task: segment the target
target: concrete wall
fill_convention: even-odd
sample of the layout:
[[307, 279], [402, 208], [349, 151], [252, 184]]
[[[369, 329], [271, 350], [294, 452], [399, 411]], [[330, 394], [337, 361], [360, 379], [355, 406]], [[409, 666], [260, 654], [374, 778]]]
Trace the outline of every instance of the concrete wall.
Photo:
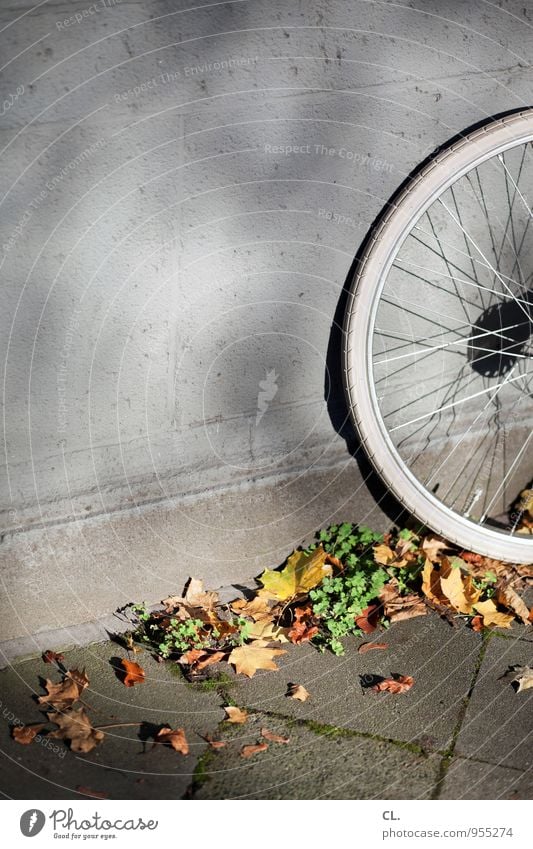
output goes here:
[[202, 5], [166, 0], [30, 3], [25, 0], [2, 0], [0, 7], [3, 94], [0, 246], [2, 267], [0, 359], [4, 368], [4, 458], [0, 472], [6, 612], [4, 638], [92, 619], [135, 597], [154, 601], [193, 572], [216, 584], [237, 580], [271, 564], [332, 515], [366, 520], [375, 502], [334, 423], [343, 413], [335, 397], [325, 401], [326, 361], [337, 302], [350, 265], [370, 222], [409, 171], [433, 148], [478, 119], [530, 102], [533, 74], [528, 64], [533, 8], [522, 2], [419, 0], [405, 4], [351, 0], [243, 0]]

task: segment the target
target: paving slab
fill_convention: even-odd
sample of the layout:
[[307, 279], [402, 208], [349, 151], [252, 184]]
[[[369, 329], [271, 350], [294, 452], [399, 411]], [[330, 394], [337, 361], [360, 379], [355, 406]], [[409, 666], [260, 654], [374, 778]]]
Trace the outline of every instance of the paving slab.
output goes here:
[[[294, 720], [269, 718], [256, 714], [243, 726], [229, 726], [224, 722], [218, 738], [228, 743], [226, 747], [210, 753], [200, 763], [191, 797], [198, 799], [403, 799], [422, 799], [430, 797], [438, 774], [440, 759], [437, 755], [424, 756], [397, 745], [364, 738], [348, 733], [346, 737], [334, 731], [314, 730]], [[244, 759], [241, 755], [242, 747], [262, 740], [261, 729], [266, 726], [272, 732], [289, 738], [289, 744], [270, 743], [268, 750]]]
[[456, 743], [455, 754], [476, 758], [500, 766], [505, 766], [528, 770], [533, 766], [533, 689], [516, 693], [511, 683], [511, 677], [504, 677], [509, 667], [515, 665], [531, 665], [533, 661], [533, 647], [530, 642], [495, 635], [489, 641], [472, 695]]
[[[139, 723], [138, 727], [119, 727], [108, 730], [104, 742], [87, 755], [75, 755], [62, 741], [42, 741], [23, 746], [11, 739], [11, 725], [38, 723], [42, 716], [33, 696], [45, 693], [38, 680], [48, 677], [58, 683], [61, 679], [58, 670], [40, 659], [23, 662], [0, 673], [1, 706], [0, 743], [2, 754], [0, 761], [0, 789], [6, 796], [17, 798], [81, 798], [88, 793], [79, 787], [104, 793], [111, 798], [181, 798], [190, 784], [197, 760], [205, 750], [206, 744], [200, 735], [214, 730], [224, 715], [218, 693], [191, 688], [165, 664], [159, 664], [144, 652], [140, 661], [146, 673], [146, 683], [127, 688], [119, 680], [110, 662], [126, 656], [126, 652], [110, 642], [68, 652], [65, 656], [66, 668], [85, 668], [90, 679], [90, 686], [84, 691], [83, 700], [93, 708], [89, 713], [94, 725], [121, 723]], [[153, 746], [153, 735], [162, 724], [185, 728], [191, 754], [185, 757], [165, 746]]]
[[[388, 631], [371, 636], [375, 642], [388, 642], [389, 650], [358, 653], [358, 647], [364, 640], [347, 639], [345, 643], [346, 654], [342, 657], [334, 657], [330, 652], [322, 653], [309, 646], [289, 647], [287, 655], [279, 657], [280, 675], [259, 674], [248, 680], [238, 679], [233, 696], [243, 705], [276, 713], [333, 725], [383, 737], [417, 744], [427, 751], [445, 749], [450, 745], [464, 699], [469, 691], [481, 646], [481, 637], [460, 624], [454, 628], [434, 614], [394, 624]], [[362, 687], [362, 683], [371, 682], [373, 676], [388, 677], [392, 672], [413, 676], [416, 682], [410, 691], [402, 695], [376, 694]], [[288, 682], [303, 684], [312, 696], [304, 703], [286, 697]]]
[[533, 773], [531, 769], [525, 772], [519, 770], [468, 760], [456, 758], [450, 763], [439, 795], [440, 799], [481, 799], [494, 800], [498, 799], [515, 800], [531, 800], [533, 796]]

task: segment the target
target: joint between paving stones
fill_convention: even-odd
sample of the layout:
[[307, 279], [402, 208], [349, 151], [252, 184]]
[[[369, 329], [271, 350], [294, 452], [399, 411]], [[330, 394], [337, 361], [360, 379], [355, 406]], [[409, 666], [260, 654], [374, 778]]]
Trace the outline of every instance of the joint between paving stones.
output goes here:
[[483, 636], [482, 642], [472, 676], [469, 688], [462, 702], [459, 712], [457, 721], [452, 734], [451, 742], [446, 751], [442, 753], [443, 755], [431, 798], [438, 801], [449, 766], [454, 756], [455, 749], [473, 691], [477, 682], [479, 674], [492, 634]]

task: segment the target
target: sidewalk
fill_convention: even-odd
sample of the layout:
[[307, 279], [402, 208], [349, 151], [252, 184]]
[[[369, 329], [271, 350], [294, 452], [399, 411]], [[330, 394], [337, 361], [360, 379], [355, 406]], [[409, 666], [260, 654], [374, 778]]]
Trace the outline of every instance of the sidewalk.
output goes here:
[[[87, 755], [77, 755], [58, 740], [56, 752], [41, 742], [23, 746], [11, 739], [10, 724], [39, 722], [40, 712], [31, 695], [44, 693], [38, 679], [60, 680], [56, 669], [39, 658], [22, 661], [0, 673], [2, 760], [0, 766], [0, 790], [9, 798], [80, 799], [97, 792], [114, 799], [219, 799], [224, 798], [327, 799], [531, 799], [533, 795], [532, 747], [533, 689], [517, 694], [504, 674], [510, 665], [533, 664], [533, 631], [517, 624], [503, 635], [494, 632], [484, 638], [459, 624], [455, 628], [432, 614], [396, 624], [374, 638], [389, 643], [388, 651], [356, 652], [361, 640], [347, 640], [345, 657], [322, 654], [310, 646], [290, 647], [278, 660], [278, 672], [258, 672], [251, 680], [235, 674], [227, 664], [219, 664], [210, 679], [190, 685], [169, 665], [157, 663], [145, 652], [135, 657], [146, 670], [146, 683], [127, 689], [116, 676], [112, 663], [127, 653], [111, 641], [65, 652], [65, 667], [86, 669], [91, 684], [84, 694], [94, 726], [137, 721], [141, 726], [109, 729], [104, 742]], [[361, 688], [360, 675], [388, 675], [395, 672], [416, 678], [410, 691], [401, 695], [377, 694]], [[162, 724], [185, 728], [191, 754], [184, 756], [163, 745], [153, 745], [153, 735]], [[262, 728], [290, 739], [287, 744], [271, 742], [268, 749], [243, 760], [241, 747], [261, 741]], [[247, 723], [235, 726], [225, 721], [224, 704], [247, 709]], [[286, 697], [288, 683], [303, 684], [311, 695], [305, 703]], [[214, 751], [202, 737], [207, 734], [228, 744]]]

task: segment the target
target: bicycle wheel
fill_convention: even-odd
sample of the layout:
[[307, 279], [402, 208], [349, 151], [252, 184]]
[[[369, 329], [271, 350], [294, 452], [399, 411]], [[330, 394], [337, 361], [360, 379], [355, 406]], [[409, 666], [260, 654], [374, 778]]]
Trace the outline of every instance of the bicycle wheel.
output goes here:
[[533, 315], [533, 231], [530, 200], [533, 187], [533, 107], [489, 122], [439, 152], [401, 189], [372, 229], [350, 289], [344, 325], [344, 380], [349, 409], [369, 458], [394, 495], [420, 521], [460, 546], [487, 556], [519, 563], [533, 563], [533, 534], [524, 532], [523, 510], [517, 506], [520, 493], [531, 487], [533, 476], [533, 401], [531, 392]]

